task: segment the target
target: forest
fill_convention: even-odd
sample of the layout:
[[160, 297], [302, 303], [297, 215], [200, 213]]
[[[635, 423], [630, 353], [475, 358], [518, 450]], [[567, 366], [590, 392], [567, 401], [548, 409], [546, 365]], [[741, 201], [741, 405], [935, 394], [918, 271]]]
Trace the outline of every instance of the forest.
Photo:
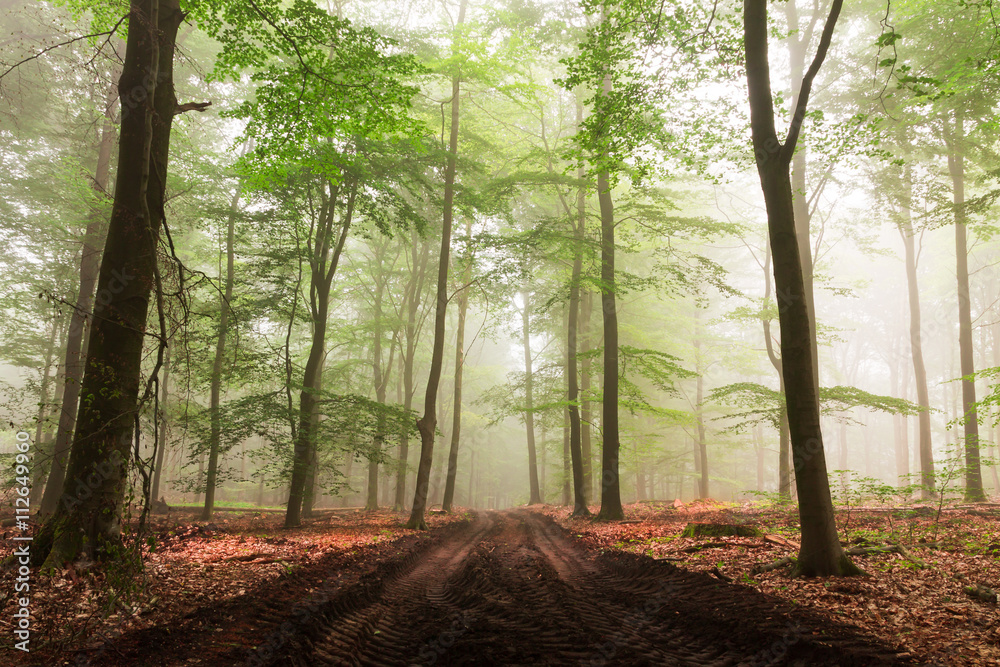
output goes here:
[[0, 0], [0, 652], [3, 665], [1000, 665], [1000, 305], [1000, 143], [1000, 21], [990, 0], [265, 0]]

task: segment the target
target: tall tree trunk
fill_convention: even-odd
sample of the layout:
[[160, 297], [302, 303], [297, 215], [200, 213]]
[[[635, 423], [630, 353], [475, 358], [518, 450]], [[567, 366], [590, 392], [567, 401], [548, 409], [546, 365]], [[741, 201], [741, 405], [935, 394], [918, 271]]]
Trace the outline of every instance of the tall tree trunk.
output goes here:
[[[781, 502], [790, 502], [791, 498], [791, 451], [790, 432], [787, 411], [787, 407], [781, 412], [779, 427], [778, 494]], [[784, 379], [780, 383], [780, 391], [784, 396]]]
[[[570, 446], [572, 459], [582, 462], [582, 487], [577, 493], [583, 500], [576, 509], [588, 515], [587, 504], [592, 496], [592, 457], [589, 426], [582, 423], [580, 364], [577, 358], [581, 342], [581, 333], [587, 322], [581, 323], [583, 303], [581, 297], [584, 247], [586, 236], [586, 188], [581, 184], [577, 189], [575, 210], [573, 263], [571, 275], [567, 337], [567, 386], [571, 441]], [[576, 127], [582, 127], [584, 109], [579, 94], [576, 100]], [[582, 184], [586, 179], [586, 170], [581, 166], [576, 174]], [[589, 410], [585, 419], [589, 419]]]
[[29, 505], [37, 504], [39, 497], [43, 492], [42, 483], [47, 468], [42, 464], [43, 438], [45, 424], [50, 408], [51, 398], [49, 392], [52, 379], [53, 362], [56, 354], [59, 335], [63, 320], [61, 316], [55, 315], [52, 320], [49, 339], [45, 349], [45, 355], [42, 367], [42, 375], [39, 390], [38, 410], [36, 416], [35, 446], [36, 450], [33, 458], [32, 475], [29, 499]]
[[[780, 501], [789, 503], [791, 486], [790, 473], [790, 445], [787, 413], [787, 409], [783, 409], [780, 416], [779, 429], [778, 484], [778, 496]], [[784, 396], [785, 390], [781, 358], [774, 348], [774, 343], [771, 328], [771, 318], [762, 310], [761, 321], [765, 345], [769, 360], [777, 372], [779, 379], [779, 392]], [[769, 307], [772, 289], [771, 260], [771, 250], [769, 246], [765, 249], [764, 276], [765, 285], [764, 308]]]
[[955, 233], [958, 294], [960, 363], [962, 379], [962, 421], [964, 428], [965, 474], [965, 501], [980, 502], [986, 499], [982, 483], [975, 381], [968, 378], [975, 372], [969, 280], [967, 232], [965, 205], [965, 176], [964, 157], [960, 143], [964, 138], [963, 122], [959, 113], [955, 120], [954, 133], [949, 137], [948, 164], [953, 186], [953, 200], [955, 207]]
[[[385, 405], [387, 389], [393, 361], [391, 347], [389, 360], [383, 372], [382, 351], [383, 336], [382, 323], [382, 305], [386, 280], [381, 276], [377, 276], [374, 297], [374, 307], [373, 357], [372, 361], [373, 381], [377, 402], [381, 405]], [[367, 489], [366, 510], [372, 511], [377, 510], [379, 505], [378, 486], [379, 460], [383, 453], [386, 423], [385, 415], [380, 414], [377, 419], [377, 428], [374, 440], [374, 456], [369, 460]], [[374, 259], [379, 268], [383, 268], [384, 247], [380, 247], [376, 250]]]
[[[814, 266], [811, 239], [811, 213], [807, 188], [807, 149], [803, 146], [796, 150], [791, 160], [791, 184], [793, 195], [793, 211], [807, 307], [810, 323], [814, 381], [818, 395], [820, 383], [819, 378], [818, 347], [814, 296]], [[793, 109], [797, 104], [797, 95], [805, 75], [807, 51], [820, 17], [819, 11], [815, 11], [804, 28], [800, 28], [796, 3], [792, 1], [784, 4], [790, 34], [788, 38], [790, 73], [790, 88]]]
[[[407, 321], [405, 326], [406, 338], [406, 350], [401, 359], [402, 369], [403, 404], [406, 412], [412, 408], [414, 364], [419, 333], [417, 317], [423, 292], [424, 279], [429, 258], [429, 245], [418, 241], [418, 235], [414, 233], [412, 251], [412, 265], [411, 278], [408, 282], [403, 301], [403, 306], [407, 312]], [[405, 508], [405, 492], [409, 452], [409, 429], [404, 429], [400, 437], [394, 501], [393, 508], [399, 512]]]
[[[431, 365], [425, 395], [424, 416], [416, 422], [421, 436], [421, 449], [411, 515], [406, 525], [410, 529], [426, 529], [425, 513], [433, 453], [436, 419], [436, 406], [438, 387], [442, 370], [445, 336], [446, 313], [448, 297], [448, 279], [457, 157], [460, 113], [461, 72], [452, 77], [451, 120], [448, 153], [445, 175], [442, 232], [435, 310], [435, 325]], [[456, 28], [464, 23], [467, 0], [461, 0]]]
[[473, 508], [477, 506], [475, 500], [473, 493], [474, 493], [474, 487], [473, 483], [475, 478], [475, 450], [470, 448], [469, 482], [468, 489], [468, 496], [467, 500], [468, 506]]
[[757, 461], [757, 493], [764, 493], [764, 435], [761, 431], [761, 426], [755, 426], [753, 431], [754, 451]]
[[932, 446], [931, 418], [927, 375], [922, 350], [922, 330], [919, 289], [917, 278], [917, 265], [918, 257], [912, 225], [912, 167], [908, 164], [904, 167], [903, 198], [902, 214], [899, 229], [903, 241], [908, 294], [910, 346], [918, 404], [921, 408], [918, 419], [919, 450], [922, 491], [922, 498], [927, 499], [934, 495], [935, 477]]
[[696, 383], [696, 400], [695, 413], [697, 421], [697, 442], [698, 470], [700, 474], [698, 485], [698, 498], [709, 498], [709, 479], [706, 432], [703, 410], [704, 388], [703, 374], [704, 370], [703, 361], [701, 355], [700, 322], [696, 311], [694, 344], [696, 359], [697, 374]]
[[[587, 505], [591, 492], [591, 454], [589, 436], [584, 447], [580, 408], [580, 394], [578, 366], [578, 337], [580, 326], [582, 263], [584, 250], [586, 215], [586, 191], [581, 187], [577, 190], [576, 211], [576, 222], [574, 226], [574, 252], [571, 278], [567, 332], [567, 372], [568, 410], [570, 425], [570, 453], [573, 464], [575, 501], [573, 516], [584, 516], [590, 513]], [[578, 125], [582, 124], [582, 106], [578, 101], [577, 108], [577, 117]], [[582, 180], [585, 176], [584, 169], [579, 169], [578, 176]], [[577, 468], [581, 469], [578, 480], [576, 472]]]
[[569, 416], [568, 412], [564, 414], [562, 455], [563, 469], [562, 505], [566, 506], [570, 505], [571, 491], [572, 466], [571, 459], [571, 440]]
[[[597, 177], [597, 189], [601, 215], [601, 299], [604, 323], [603, 387], [602, 420], [603, 444], [601, 485], [602, 489], [601, 506], [598, 516], [600, 520], [618, 520], [625, 517], [621, 502], [619, 463], [620, 440], [618, 407], [619, 391], [618, 326], [616, 298], [614, 212], [608, 170], [600, 166]], [[605, 75], [604, 92], [610, 92], [610, 77]], [[582, 486], [582, 467], [578, 486]], [[577, 474], [574, 466], [574, 481]]]
[[163, 368], [164, 372], [161, 389], [159, 424], [157, 431], [157, 447], [152, 480], [150, 498], [154, 501], [160, 499], [160, 485], [165, 457], [165, 452], [168, 441], [169, 423], [165, 416], [169, 394], [170, 362], [170, 347], [165, 355]]
[[[302, 496], [302, 505], [301, 516], [310, 519], [313, 515], [313, 508], [317, 496], [316, 492], [319, 473], [319, 460], [316, 436], [320, 420], [319, 406], [314, 406], [310, 420], [311, 446], [310, 444], [308, 470]], [[316, 375], [316, 379], [313, 389], [317, 396], [323, 389], [323, 372], [326, 358], [325, 352]]]
[[[39, 515], [48, 516], [55, 510], [65, 479], [65, 470], [79, 406], [79, 395], [84, 363], [82, 358], [83, 344], [88, 319], [94, 304], [94, 293], [97, 282], [102, 248], [104, 244], [107, 224], [104, 209], [96, 206], [88, 218], [88, 224], [83, 238], [80, 259], [80, 279], [76, 302], [70, 316], [69, 330], [67, 334], [63, 375], [63, 397], [54, 447], [52, 465], [39, 509]], [[105, 114], [92, 186], [98, 198], [108, 197], [110, 163], [116, 137], [113, 115], [118, 92], [117, 84], [109, 89], [105, 103]]]
[[537, 462], [534, 427], [533, 380], [532, 358], [530, 346], [530, 293], [526, 289], [522, 294], [524, 305], [522, 312], [522, 344], [524, 357], [525, 379], [525, 415], [526, 437], [528, 453], [529, 506], [540, 503]]
[[540, 459], [539, 474], [540, 497], [543, 504], [547, 503], [547, 469], [548, 463], [547, 432], [543, 421], [541, 429], [541, 437], [539, 447], [539, 457]]
[[120, 542], [119, 512], [127, 479], [127, 469], [138, 410], [142, 355], [150, 294], [157, 280], [156, 253], [162, 218], [171, 124], [177, 109], [172, 80], [174, 44], [183, 13], [176, 0], [134, 0], [130, 6], [128, 38], [119, 89], [122, 106], [121, 136], [114, 203], [97, 284], [98, 301], [103, 307], [90, 336], [81, 394], [94, 399], [82, 402], [61, 497], [54, 514], [47, 520], [36, 538], [32, 558], [49, 570], [77, 557], [83, 550], [104, 557], [107, 545]]
[[[991, 468], [995, 494], [1000, 494], [1000, 474], [998, 474], [998, 466], [1000, 466], [1000, 462], [998, 462], [998, 454], [1000, 454], [1000, 424], [995, 424], [993, 430], [993, 443], [992, 452], [993, 464]], [[1000, 366], [1000, 321], [995, 321], [991, 327], [992, 347], [992, 362], [994, 367]]]
[[471, 275], [473, 257], [471, 253], [472, 243], [472, 222], [470, 218], [466, 223], [467, 255], [461, 290], [458, 296], [458, 318], [456, 339], [455, 380], [453, 403], [453, 420], [445, 488], [442, 506], [443, 511], [452, 511], [454, 501], [461, 429], [463, 372], [465, 357], [465, 326], [469, 300], [468, 287]]
[[[583, 486], [585, 499], [589, 502], [594, 496], [594, 487], [593, 474], [595, 457], [592, 444], [592, 414], [591, 403], [588, 399], [591, 387], [591, 359], [588, 355], [582, 361], [579, 368], [580, 376], [580, 385], [581, 457], [583, 461], [584, 482]], [[581, 286], [581, 292], [579, 322], [579, 353], [585, 353], [591, 349], [591, 323], [593, 307], [593, 292], [585, 289]]]
[[843, 551], [839, 542], [828, 481], [820, 420], [819, 404], [812, 349], [812, 333], [795, 225], [793, 197], [789, 169], [806, 111], [813, 80], [826, 56], [843, 2], [834, 0], [814, 59], [803, 80], [787, 137], [783, 144], [776, 134], [768, 57], [767, 0], [744, 0], [744, 36], [753, 146], [766, 207], [781, 331], [781, 355], [788, 419], [797, 485], [802, 541], [795, 569], [798, 574], [812, 576], [853, 574], [859, 572]]
[[215, 354], [210, 383], [210, 437], [205, 499], [201, 520], [206, 521], [212, 519], [218, 473], [218, 462], [221, 445], [221, 434], [222, 430], [220, 408], [222, 373], [226, 352], [229, 318], [234, 284], [235, 224], [243, 186], [238, 186], [232, 198], [228, 220], [226, 240], [226, 270], [223, 293], [220, 299], [220, 315]]
[[294, 448], [291, 481], [284, 525], [288, 528], [300, 525], [307, 478], [312, 474], [315, 448], [314, 417], [317, 407], [317, 393], [320, 387], [322, 366], [325, 356], [325, 342], [331, 285], [352, 223], [358, 185], [355, 180], [348, 185], [349, 189], [338, 236], [334, 246], [332, 242], [337, 217], [336, 206], [341, 186], [331, 186], [328, 198], [325, 193], [318, 220], [315, 224], [315, 237], [310, 248], [310, 309], [313, 327], [311, 346], [304, 373], [298, 417], [298, 430]]
[[[894, 461], [897, 480], [904, 484], [909, 472], [908, 465], [908, 457], [905, 428], [906, 424], [905, 417], [898, 414], [892, 414], [894, 452]], [[890, 395], [904, 399], [906, 398], [901, 379], [900, 367], [902, 364], [901, 358], [897, 353], [897, 342], [894, 341], [890, 349], [890, 356], [888, 361], [890, 376]]]

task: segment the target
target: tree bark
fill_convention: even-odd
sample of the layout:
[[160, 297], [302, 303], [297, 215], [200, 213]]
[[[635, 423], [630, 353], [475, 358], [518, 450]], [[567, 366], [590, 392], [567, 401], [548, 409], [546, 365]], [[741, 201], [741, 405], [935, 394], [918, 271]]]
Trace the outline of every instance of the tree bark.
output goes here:
[[[406, 351], [402, 359], [403, 403], [404, 409], [408, 411], [412, 408], [414, 363], [419, 332], [417, 317], [423, 292], [424, 279], [429, 258], [429, 247], [418, 239], [416, 232], [413, 237], [411, 278], [407, 285], [403, 301], [407, 311], [406, 336]], [[401, 512], [405, 507], [405, 492], [409, 453], [409, 430], [405, 428], [400, 438], [394, 502], [394, 509]]]
[[[316, 498], [316, 492], [319, 473], [319, 467], [318, 444], [316, 438], [320, 421], [320, 413], [318, 406], [314, 406], [310, 420], [310, 427], [311, 441], [306, 479], [302, 495], [302, 502], [301, 517], [306, 518], [313, 517], [313, 509]], [[325, 366], [326, 356], [325, 351], [316, 374], [316, 379], [313, 387], [314, 395], [319, 395], [323, 389], [323, 370]]]
[[[993, 442], [992, 451], [993, 465], [990, 466], [991, 470], [995, 494], [1000, 494], [1000, 475], [998, 457], [998, 453], [1000, 453], [1000, 424], [995, 424], [993, 430]], [[992, 362], [994, 367], [1000, 366], [1000, 320], [993, 322], [991, 327], [992, 351]]]
[[757, 491], [763, 493], [765, 489], [765, 452], [764, 441], [761, 426], [756, 426], [753, 431], [753, 436], [756, 462], [757, 482]]
[[[424, 416], [416, 422], [421, 436], [421, 449], [416, 481], [414, 499], [410, 517], [406, 525], [409, 529], [426, 529], [425, 514], [435, 435], [437, 394], [443, 363], [447, 303], [448, 299], [448, 278], [455, 184], [457, 166], [458, 140], [460, 113], [461, 74], [457, 72], [452, 79], [451, 120], [448, 153], [445, 175], [442, 234], [435, 309], [435, 325], [431, 365], [425, 395]], [[467, 0], [461, 0], [456, 28], [464, 23]]]
[[454, 502], [461, 428], [463, 373], [465, 357], [465, 328], [469, 299], [468, 293], [473, 257], [471, 253], [472, 241], [472, 222], [470, 218], [466, 223], [467, 255], [461, 290], [458, 296], [458, 317], [456, 338], [455, 381], [453, 401], [453, 420], [445, 488], [442, 506], [443, 511], [452, 511]]
[[[584, 444], [581, 418], [579, 370], [578, 353], [580, 324], [582, 267], [586, 226], [586, 193], [584, 187], [577, 189], [576, 212], [576, 222], [574, 226], [574, 253], [571, 277], [567, 331], [567, 376], [568, 410], [570, 425], [570, 452], [573, 463], [575, 500], [573, 516], [585, 516], [590, 514], [587, 504], [591, 493], [591, 454], [589, 436]], [[577, 125], [582, 125], [582, 104], [577, 103]], [[578, 172], [578, 178], [585, 179], [585, 171], [581, 168]], [[580, 470], [579, 480], [576, 473], [578, 466]]]
[[314, 414], [317, 408], [317, 393], [320, 387], [320, 377], [325, 354], [325, 342], [331, 285], [352, 223], [358, 186], [357, 181], [351, 180], [338, 235], [334, 246], [332, 242], [337, 216], [336, 206], [341, 186], [331, 186], [329, 195], [323, 194], [324, 201], [314, 228], [315, 236], [310, 239], [310, 309], [313, 327], [311, 346], [304, 373], [298, 418], [298, 430], [293, 453], [292, 475], [284, 525], [288, 528], [300, 525], [307, 480], [313, 470], [315, 441]]
[[572, 477], [571, 448], [571, 440], [569, 414], [564, 412], [562, 457], [563, 469], [562, 502], [562, 506], [569, 506], [570, 502], [572, 486], [571, 481]]
[[[378, 482], [379, 466], [378, 458], [381, 454], [383, 449], [385, 422], [384, 416], [379, 415], [377, 419], [377, 426], [373, 446], [374, 450], [368, 464], [368, 473], [366, 489], [366, 498], [365, 511], [376, 511], [379, 507], [379, 486]], [[373, 356], [373, 368], [378, 368], [375, 372], [374, 381], [376, 392], [376, 401], [381, 405], [385, 405], [385, 392], [381, 376], [381, 329], [376, 323], [375, 339], [375, 350]]]
[[210, 383], [210, 437], [205, 499], [201, 520], [206, 521], [210, 520], [213, 514], [222, 431], [220, 409], [222, 374], [225, 359], [230, 311], [234, 284], [235, 224], [242, 188], [238, 186], [232, 198], [228, 219], [226, 241], [226, 270], [223, 293], [220, 299], [220, 309], [219, 328]]
[[525, 413], [524, 413], [528, 454], [529, 506], [540, 503], [534, 424], [532, 358], [530, 346], [530, 293], [526, 289], [522, 294], [523, 298], [522, 321], [522, 345], [524, 357], [525, 377]]
[[[583, 492], [587, 502], [594, 498], [594, 483], [593, 479], [594, 463], [594, 455], [592, 441], [592, 412], [591, 403], [588, 399], [591, 387], [591, 373], [592, 363], [590, 357], [585, 357], [579, 366], [580, 384], [581, 457], [583, 462], [583, 473], [584, 477]], [[578, 344], [579, 342], [579, 353], [585, 353], [591, 349], [591, 323], [593, 307], [593, 292], [586, 289], [581, 285]]]
[[168, 348], [164, 361], [164, 372], [161, 389], [159, 424], [157, 431], [157, 448], [152, 480], [150, 497], [154, 502], [160, 498], [160, 485], [165, 457], [165, 452], [168, 440], [169, 423], [165, 417], [169, 395], [170, 361], [170, 349]]
[[36, 416], [35, 443], [35, 452], [33, 460], [29, 505], [37, 504], [43, 490], [42, 485], [46, 470], [42, 462], [43, 456], [43, 441], [44, 427], [50, 408], [51, 398], [49, 394], [50, 386], [53, 378], [52, 371], [53, 362], [57, 351], [59, 335], [63, 318], [57, 314], [52, 318], [49, 340], [45, 350], [45, 355], [42, 367], [42, 376], [39, 389], [38, 411]]
[[32, 558], [46, 569], [58, 567], [85, 551], [89, 555], [106, 556], [108, 545], [120, 542], [119, 511], [125, 487], [138, 406], [142, 355], [150, 294], [156, 281], [157, 244], [163, 220], [163, 204], [171, 126], [177, 107], [172, 78], [175, 37], [183, 15], [177, 0], [134, 0], [130, 6], [128, 40], [119, 89], [122, 106], [121, 137], [114, 202], [97, 285], [98, 301], [104, 308], [95, 320], [90, 338], [82, 386], [80, 412], [67, 469], [67, 476], [58, 506], [36, 538]]
[[[897, 479], [901, 484], [905, 484], [909, 478], [909, 458], [907, 434], [907, 419], [904, 415], [893, 414], [893, 429], [895, 448], [895, 466]], [[904, 399], [908, 398], [907, 384], [908, 374], [902, 373], [901, 369], [905, 364], [894, 342], [890, 362], [890, 377], [891, 395]], [[897, 339], [902, 348], [902, 339]]]
[[[604, 342], [603, 369], [604, 377], [602, 411], [603, 452], [601, 485], [602, 489], [601, 506], [598, 516], [600, 520], [619, 520], [625, 518], [621, 502], [619, 464], [620, 443], [618, 405], [619, 392], [618, 327], [616, 300], [614, 213], [607, 168], [598, 169], [597, 187], [602, 223], [601, 232], [602, 266], [601, 277], [601, 299], [604, 322]], [[610, 78], [606, 76], [604, 86], [606, 92], [610, 89]], [[582, 488], [582, 468], [580, 474], [580, 485]]]
[[960, 144], [965, 135], [961, 115], [956, 114], [954, 133], [945, 132], [948, 142], [948, 164], [953, 186], [953, 200], [955, 208], [955, 229], [957, 290], [958, 298], [960, 363], [962, 379], [962, 422], [964, 427], [965, 477], [965, 501], [978, 502], [986, 500], [982, 483], [975, 381], [969, 378], [975, 371], [969, 279], [967, 231], [965, 206], [965, 175], [964, 158]]
[[709, 478], [707, 448], [706, 431], [703, 409], [704, 389], [704, 381], [703, 376], [704, 368], [701, 353], [700, 324], [696, 312], [694, 350], [695, 348], [697, 375], [696, 382], [696, 400], [695, 413], [697, 421], [697, 454], [699, 463], [698, 468], [700, 475], [698, 483], [698, 498], [709, 498]]
[[[781, 501], [786, 502], [790, 501], [790, 446], [787, 413], [787, 408], [781, 411], [779, 426], [778, 487], [778, 496]], [[779, 392], [784, 396], [785, 390], [781, 357], [774, 351], [774, 343], [771, 330], [771, 318], [762, 312], [761, 319], [766, 350], [770, 362], [777, 372], [779, 377]], [[764, 304], [765, 308], [769, 306], [772, 289], [771, 260], [771, 250], [769, 246], [765, 249], [764, 276], [765, 285]]]
[[[65, 470], [79, 406], [80, 388], [84, 365], [82, 355], [85, 331], [94, 303], [94, 294], [100, 266], [101, 249], [104, 245], [107, 224], [104, 211], [97, 207], [91, 212], [83, 239], [80, 260], [80, 279], [76, 302], [71, 315], [66, 341], [62, 406], [54, 446], [52, 465], [39, 508], [40, 516], [50, 515], [55, 509], [65, 481]], [[92, 185], [97, 197], [107, 197], [111, 157], [115, 144], [114, 102], [118, 97], [118, 87], [114, 84], [108, 91], [105, 106], [105, 114]]]
[[[807, 152], [804, 146], [798, 148], [793, 155], [791, 165], [791, 183], [793, 195], [793, 211], [803, 277], [804, 291], [810, 324], [814, 380], [818, 396], [820, 383], [814, 295], [814, 266], [811, 239], [811, 214], [807, 189]], [[805, 75], [807, 51], [820, 17], [819, 12], [814, 12], [805, 28], [800, 30], [795, 0], [785, 3], [786, 16], [791, 33], [788, 38], [792, 108], [797, 107], [797, 96]]]
[[918, 255], [912, 225], [912, 167], [908, 164], [904, 167], [903, 200], [901, 223], [899, 229], [903, 242], [908, 294], [910, 346], [918, 404], [922, 409], [918, 416], [918, 428], [922, 497], [927, 500], [934, 495], [935, 477], [932, 444], [930, 409], [927, 375], [922, 352], [922, 335], [921, 312], [917, 272]]
[[[383, 336], [382, 321], [383, 316], [382, 307], [386, 279], [380, 275], [375, 275], [376, 282], [373, 307], [374, 330], [373, 335], [373, 356], [372, 361], [373, 381], [377, 402], [381, 405], [385, 406], [387, 389], [393, 361], [391, 348], [389, 361], [383, 372], [382, 351]], [[374, 456], [369, 460], [366, 504], [365, 509], [369, 511], [377, 510], [379, 505], [378, 488], [379, 459], [383, 453], [386, 421], [384, 415], [378, 415], [377, 428], [374, 440]], [[385, 256], [384, 245], [375, 250], [374, 262], [379, 268], [375, 271], [382, 270]]]
[[839, 542], [827, 476], [812, 350], [812, 335], [795, 224], [793, 196], [789, 168], [805, 115], [812, 82], [826, 55], [843, 2], [834, 0], [814, 59], [803, 80], [788, 133], [783, 144], [778, 138], [775, 127], [768, 57], [767, 0], [744, 0], [744, 20], [748, 92], [754, 152], [766, 207], [781, 331], [781, 356], [790, 435], [796, 476], [802, 539], [796, 572], [805, 576], [818, 576], [852, 574], [859, 572], [843, 552]]

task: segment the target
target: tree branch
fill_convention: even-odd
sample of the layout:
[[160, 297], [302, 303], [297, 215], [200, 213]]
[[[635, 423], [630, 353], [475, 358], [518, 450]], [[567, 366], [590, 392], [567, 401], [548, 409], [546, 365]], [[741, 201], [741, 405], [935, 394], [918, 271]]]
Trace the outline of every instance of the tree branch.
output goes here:
[[1, 80], [20, 66], [26, 63], [39, 58], [47, 53], [60, 47], [65, 46], [87, 39], [104, 36], [109, 36], [113, 35], [126, 19], [127, 15], [122, 17], [114, 27], [109, 31], [105, 31], [81, 36], [49, 46], [11, 66], [0, 75]]
[[817, 50], [813, 60], [803, 79], [796, 103], [796, 107], [793, 112], [789, 129], [782, 151], [789, 160], [794, 151], [804, 121], [813, 82], [825, 59], [831, 43], [834, 30], [842, 8], [843, 0], [833, 0], [830, 13], [825, 24]]

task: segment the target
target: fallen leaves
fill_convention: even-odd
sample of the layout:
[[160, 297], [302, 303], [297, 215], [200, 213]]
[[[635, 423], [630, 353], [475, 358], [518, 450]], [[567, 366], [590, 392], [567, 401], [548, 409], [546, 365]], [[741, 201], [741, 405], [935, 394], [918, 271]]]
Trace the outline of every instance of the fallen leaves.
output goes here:
[[[150, 529], [155, 538], [155, 549], [144, 554], [144, 580], [132, 593], [128, 604], [118, 602], [110, 614], [103, 613], [99, 605], [108, 603], [109, 577], [99, 566], [82, 569], [71, 563], [52, 578], [32, 573], [32, 664], [63, 664], [58, 658], [85, 647], [96, 648], [127, 631], [155, 626], [174, 627], [205, 605], [242, 595], [301, 566], [332, 555], [350, 554], [414, 532], [400, 527], [406, 516], [388, 511], [369, 513], [339, 510], [290, 530], [283, 530], [281, 514], [246, 513], [229, 515], [210, 524], [196, 521], [196, 511], [172, 512], [169, 518], [155, 516]], [[13, 599], [4, 599], [0, 591], [0, 632], [10, 638]], [[460, 519], [461, 515], [429, 516], [428, 523], [439, 526]], [[9, 553], [14, 542], [8, 539], [3, 548]]]
[[[839, 622], [852, 623], [913, 655], [920, 663], [964, 667], [1000, 664], [1000, 613], [988, 594], [1000, 588], [1000, 548], [996, 513], [964, 508], [946, 509], [937, 525], [933, 513], [911, 512], [894, 520], [895, 534], [890, 536], [887, 512], [858, 510], [837, 515], [840, 527], [849, 526], [850, 544], [866, 551], [859, 564], [869, 572], [870, 577], [791, 579], [785, 566], [761, 573], [760, 568], [779, 562], [789, 565], [799, 550], [798, 518], [793, 509], [761, 509], [750, 506], [725, 506], [712, 502], [646, 502], [626, 507], [627, 518], [640, 523], [601, 523], [569, 518], [565, 508], [544, 508], [581, 540], [596, 548], [624, 550], [674, 562], [679, 566], [733, 579], [735, 584], [754, 587], [760, 591], [823, 612]], [[715, 537], [691, 538], [678, 537], [685, 525], [693, 521], [716, 523], [750, 523], [765, 532], [762, 538]], [[985, 587], [984, 598], [971, 598], [966, 589], [978, 590]], [[891, 537], [904, 548], [894, 549], [886, 538]]]

